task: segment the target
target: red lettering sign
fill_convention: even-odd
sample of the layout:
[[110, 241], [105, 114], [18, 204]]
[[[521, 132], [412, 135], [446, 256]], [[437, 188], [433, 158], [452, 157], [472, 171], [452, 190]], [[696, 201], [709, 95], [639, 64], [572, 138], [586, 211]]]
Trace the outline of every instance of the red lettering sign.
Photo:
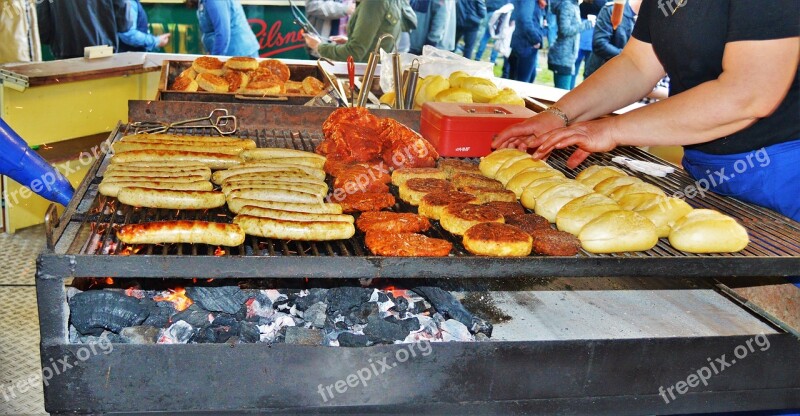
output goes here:
[[261, 19], [254, 18], [247, 20], [254, 29], [261, 50], [260, 57], [267, 57], [291, 50], [302, 48], [305, 44], [302, 29], [300, 29], [286, 33], [281, 33], [282, 21], [278, 20], [274, 22], [269, 27], [267, 22]]

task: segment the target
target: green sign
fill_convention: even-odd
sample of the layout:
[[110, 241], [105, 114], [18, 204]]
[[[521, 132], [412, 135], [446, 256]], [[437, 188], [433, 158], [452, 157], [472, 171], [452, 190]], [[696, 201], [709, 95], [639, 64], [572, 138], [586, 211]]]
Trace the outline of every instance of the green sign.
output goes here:
[[[289, 6], [244, 6], [245, 13], [260, 44], [260, 56], [292, 59], [309, 59], [302, 34], [301, 28], [293, 23], [293, 17]], [[169, 44], [164, 47], [164, 52], [170, 53], [203, 54], [207, 53], [203, 47], [199, 30], [196, 9], [189, 8], [182, 4], [158, 4], [148, 3], [143, 5], [148, 15], [152, 33], [156, 35], [168, 32], [172, 34]]]

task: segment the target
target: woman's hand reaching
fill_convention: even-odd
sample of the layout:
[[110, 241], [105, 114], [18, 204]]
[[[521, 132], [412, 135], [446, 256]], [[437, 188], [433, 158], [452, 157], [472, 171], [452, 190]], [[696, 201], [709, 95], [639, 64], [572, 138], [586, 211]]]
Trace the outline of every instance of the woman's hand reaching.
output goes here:
[[548, 112], [541, 112], [523, 122], [510, 126], [496, 135], [492, 143], [492, 148], [516, 148], [525, 152], [528, 148], [533, 148], [532, 143], [540, 136], [552, 130], [564, 127], [564, 122], [560, 117]]
[[529, 147], [536, 149], [532, 156], [536, 159], [546, 159], [554, 149], [562, 149], [574, 145], [578, 147], [566, 162], [567, 167], [574, 169], [584, 161], [593, 152], [607, 152], [615, 148], [618, 144], [614, 139], [612, 118], [576, 123], [567, 127], [561, 128], [542, 134], [529, 143]]

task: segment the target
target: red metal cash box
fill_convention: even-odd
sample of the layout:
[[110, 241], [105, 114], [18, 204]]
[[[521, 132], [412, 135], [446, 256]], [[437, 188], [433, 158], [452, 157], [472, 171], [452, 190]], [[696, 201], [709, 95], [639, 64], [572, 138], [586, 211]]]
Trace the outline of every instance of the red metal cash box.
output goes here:
[[454, 103], [426, 102], [422, 108], [420, 134], [433, 145], [441, 156], [456, 157], [479, 157], [487, 155], [492, 152], [491, 145], [492, 137], [508, 126], [523, 121], [537, 113], [521, 106], [502, 104]]

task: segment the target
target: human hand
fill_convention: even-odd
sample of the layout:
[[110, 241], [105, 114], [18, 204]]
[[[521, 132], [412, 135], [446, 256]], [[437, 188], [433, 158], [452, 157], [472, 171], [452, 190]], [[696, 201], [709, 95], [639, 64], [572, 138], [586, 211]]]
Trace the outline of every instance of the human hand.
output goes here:
[[536, 148], [530, 144], [540, 136], [552, 130], [564, 127], [564, 121], [560, 117], [548, 112], [542, 112], [524, 121], [508, 127], [495, 136], [492, 143], [492, 148], [501, 148], [505, 147], [516, 148], [525, 152], [528, 148]]
[[591, 121], [577, 123], [542, 134], [529, 142], [529, 147], [536, 148], [533, 157], [539, 159], [546, 158], [554, 149], [562, 149], [574, 145], [578, 147], [566, 162], [567, 167], [574, 169], [588, 157], [592, 152], [606, 152], [615, 148], [618, 144], [615, 139], [613, 117]]
[[355, 3], [351, 3], [350, 5], [349, 3], [347, 10], [346, 9], [346, 14], [349, 16], [353, 14], [355, 10], [356, 6]]
[[331, 36], [330, 38], [329, 36], [330, 41], [336, 44], [345, 44], [347, 41], [348, 40], [347, 36]]
[[157, 42], [156, 46], [160, 48], [166, 46], [169, 42], [171, 34], [170, 33], [166, 33], [161, 35], [157, 36]]
[[306, 44], [308, 48], [315, 52], [316, 52], [321, 41], [317, 36], [312, 34], [304, 33], [303, 36]]

